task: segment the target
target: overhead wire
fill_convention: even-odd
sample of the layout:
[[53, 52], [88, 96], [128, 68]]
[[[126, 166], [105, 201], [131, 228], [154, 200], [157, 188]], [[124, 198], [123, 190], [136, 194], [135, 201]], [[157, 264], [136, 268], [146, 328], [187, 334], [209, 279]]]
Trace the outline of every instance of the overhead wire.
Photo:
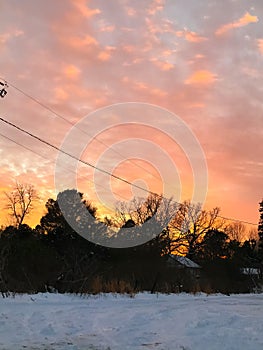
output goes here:
[[[46, 157], [38, 152], [16, 141], [5, 135], [0, 132], [0, 136], [1, 136], [6, 139], [27, 150], [35, 154], [44, 159], [48, 160], [49, 163], [51, 163], [50, 159], [47, 157]], [[106, 187], [100, 184], [98, 184], [91, 180], [87, 178], [82, 175], [83, 176], [78, 176], [78, 179], [84, 179], [90, 183], [96, 186], [98, 186], [107, 191], [109, 191]], [[67, 167], [63, 165], [59, 164], [56, 165], [66, 170], [74, 174], [75, 174], [75, 172]], [[118, 193], [111, 191], [115, 196], [120, 197], [125, 200], [127, 200], [127, 198]]]
[[82, 160], [70, 153], [65, 151], [45, 140], [22, 128], [11, 122], [1, 117], [0, 116], [0, 121], [18, 130], [23, 133], [28, 135], [42, 143], [56, 150], [61, 153], [62, 153], [75, 160], [90, 167], [110, 176], [124, 183], [128, 184], [133, 187], [158, 197], [162, 196], [158, 194], [142, 187], [131, 182], [119, 176], [113, 174], [108, 171], [98, 167], [87, 161]]
[[[9, 81], [5, 79], [0, 77], [0, 79], [4, 80], [5, 81], [13, 88], [23, 95], [39, 105], [43, 108], [47, 110], [70, 125], [74, 128], [78, 129], [80, 131], [98, 142], [104, 146], [110, 149], [111, 149], [112, 152], [116, 154], [120, 157], [124, 159], [126, 158], [122, 153], [112, 148], [110, 148], [108, 144], [101, 140], [95, 135], [90, 135], [87, 131], [82, 129], [76, 124], [72, 122], [68, 119], [45, 104], [38, 99], [32, 96], [26, 92], [19, 88]], [[127, 160], [127, 161], [139, 168], [143, 170], [152, 176], [159, 180], [159, 179], [156, 175], [152, 173], [147, 169], [139, 164], [135, 162], [130, 159]]]
[[[114, 178], [136, 188], [153, 195], [161, 197], [160, 195], [154, 192], [150, 191], [123, 178], [113, 174], [101, 168], [97, 167], [89, 162], [82, 160], [71, 154], [65, 151], [37, 136], [10, 122], [5, 119], [0, 117], [0, 120], [5, 123], [32, 137], [54, 149], [82, 163], [93, 168]], [[56, 116], [80, 131], [85, 134], [91, 137], [91, 135], [63, 116], [36, 98], [32, 96], [16, 86], [5, 79], [0, 77], [3, 80], [8, 83], [8, 85], [12, 87], [19, 92]], [[242, 220], [221, 216], [217, 216], [220, 218], [231, 221], [244, 223], [249, 225], [258, 226], [258, 224]], [[22, 147], [28, 150], [41, 156], [41, 155], [29, 148], [19, 143], [0, 133], [0, 135]], [[136, 163], [131, 160], [128, 160], [129, 162], [145, 171], [154, 177], [160, 179], [145, 168]], [[109, 147], [105, 142], [101, 140], [95, 135], [93, 138], [94, 139], [101, 144], [107, 147]], [[114, 153], [124, 158], [124, 156], [119, 152], [113, 149], [111, 149]], [[121, 195], [111, 192], [118, 196], [122, 197]], [[100, 186], [105, 189], [102, 185], [98, 185]]]
[[241, 220], [234, 218], [230, 218], [218, 215], [218, 217], [229, 221], [238, 222], [250, 225], [257, 226], [258, 226], [258, 224], [249, 222], [247, 221]]
[[[32, 149], [16, 141], [5, 135], [0, 132], [0, 135], [6, 139], [14, 143], [23, 148], [28, 150], [33, 153], [49, 161], [50, 161], [50, 159], [46, 157]], [[218, 215], [218, 217], [229, 221], [238, 222], [250, 225], [257, 226], [258, 226], [258, 224], [238, 219], [234, 218], [231, 218], [223, 216]], [[102, 185], [100, 184], [95, 184], [95, 183], [95, 182], [85, 177], [85, 179], [89, 182], [99, 186], [100, 187], [107, 191], [109, 190]], [[117, 196], [121, 197], [125, 200], [127, 200], [128, 199], [124, 197], [118, 193], [112, 191], [113, 194]], [[59, 167], [61, 167], [68, 171], [69, 171], [75, 174], [75, 172], [65, 167], [60, 164]], [[2, 118], [0, 117], [0, 120], [7, 122]], [[60, 151], [62, 150], [57, 149], [56, 146], [55, 146], [51, 148], [55, 148]], [[72, 156], [68, 154], [63, 151], [63, 153], [67, 154], [68, 156]], [[128, 182], [129, 184], [133, 186], [134, 184]], [[80, 176], [79, 178], [84, 178], [84, 176]], [[8, 121], [8, 125], [10, 123], [11, 125], [13, 124]], [[40, 138], [37, 137], [37, 138], [40, 142]], [[112, 176], [112, 173], [108, 175]], [[76, 157], [73, 158], [76, 159]], [[79, 160], [79, 161], [83, 162], [80, 160]], [[147, 192], [149, 192], [148, 189]]]

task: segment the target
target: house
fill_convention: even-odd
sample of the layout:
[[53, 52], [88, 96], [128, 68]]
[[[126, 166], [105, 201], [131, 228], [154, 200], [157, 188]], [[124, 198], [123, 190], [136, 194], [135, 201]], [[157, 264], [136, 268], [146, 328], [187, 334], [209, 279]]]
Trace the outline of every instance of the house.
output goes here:
[[241, 268], [240, 267], [240, 272], [242, 275], [247, 277], [250, 282], [250, 290], [254, 292], [261, 292], [262, 294], [262, 287], [263, 289], [262, 280], [263, 275], [262, 272], [262, 265], [260, 264], [253, 264], [253, 266], [249, 266]]
[[261, 278], [261, 269], [258, 267], [244, 267], [240, 269], [241, 274], [246, 275], [250, 277]]
[[201, 266], [196, 263], [190, 259], [184, 256], [169, 254], [167, 260], [167, 262], [168, 266], [173, 267], [179, 270], [184, 271], [192, 275], [193, 277], [198, 278], [200, 277], [200, 274]]

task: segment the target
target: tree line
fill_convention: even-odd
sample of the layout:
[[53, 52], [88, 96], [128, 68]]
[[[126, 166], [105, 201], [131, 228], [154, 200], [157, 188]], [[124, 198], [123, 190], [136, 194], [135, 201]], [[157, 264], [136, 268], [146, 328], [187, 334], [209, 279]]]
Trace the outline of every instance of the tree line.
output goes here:
[[[6, 206], [13, 220], [13, 224], [2, 228], [0, 234], [0, 290], [4, 296], [8, 292], [26, 292], [51, 291], [85, 293], [114, 292], [135, 293], [139, 291], [164, 292], [194, 291], [219, 292], [250, 292], [260, 283], [253, 277], [241, 273], [242, 268], [262, 268], [263, 254], [263, 200], [260, 204], [259, 212], [260, 216], [258, 232], [251, 231], [245, 235], [245, 227], [241, 222], [229, 223], [219, 217], [220, 209], [203, 210], [201, 205], [186, 201], [182, 203], [175, 203], [152, 193], [143, 201], [136, 198], [129, 204], [121, 203], [112, 217], [99, 218], [97, 208], [80, 193], [73, 189], [60, 192], [56, 199], [48, 199], [45, 206], [47, 211], [34, 229], [24, 223], [38, 197], [33, 186], [17, 183], [13, 191], [6, 194]], [[202, 266], [201, 275], [197, 278], [185, 269], [177, 269], [167, 263], [170, 254], [183, 255]], [[63, 203], [65, 211], [61, 209], [60, 203]]]

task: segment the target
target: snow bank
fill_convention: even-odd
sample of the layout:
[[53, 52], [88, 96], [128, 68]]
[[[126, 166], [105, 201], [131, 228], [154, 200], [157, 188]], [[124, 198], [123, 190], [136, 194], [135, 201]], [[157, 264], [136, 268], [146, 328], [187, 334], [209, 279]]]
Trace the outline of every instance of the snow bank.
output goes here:
[[235, 295], [227, 296], [219, 295], [207, 296], [202, 294], [197, 296], [183, 294], [177, 295], [161, 295], [139, 294], [134, 298], [123, 296], [107, 295], [84, 297], [55, 294], [19, 295], [14, 298], [0, 299], [0, 350], [36, 349], [69, 350], [122, 350], [126, 349], [185, 350], [216, 350], [220, 349], [229, 350], [263, 350], [263, 295]]

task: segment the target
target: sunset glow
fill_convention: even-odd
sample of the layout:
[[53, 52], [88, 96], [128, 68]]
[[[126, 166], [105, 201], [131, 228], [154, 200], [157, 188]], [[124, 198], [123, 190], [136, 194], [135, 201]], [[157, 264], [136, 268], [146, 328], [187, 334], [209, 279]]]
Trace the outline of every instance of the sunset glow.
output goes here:
[[[75, 124], [90, 114], [83, 140], [93, 138], [82, 151], [82, 159], [135, 183], [143, 185], [151, 191], [161, 191], [163, 185], [159, 167], [163, 168], [166, 180], [170, 188], [169, 194], [176, 196], [181, 192], [181, 200], [190, 198], [194, 188], [191, 164], [181, 148], [165, 135], [156, 130], [128, 125], [123, 125], [95, 134], [95, 130], [102, 130], [108, 120], [121, 124], [122, 120], [119, 115], [107, 114], [95, 118], [91, 113], [100, 108], [119, 103], [138, 102], [155, 105], [176, 115], [192, 130], [204, 151], [208, 169], [209, 182], [205, 208], [221, 207], [221, 215], [258, 223], [258, 204], [263, 196], [263, 93], [262, 88], [263, 66], [263, 8], [261, 0], [233, 0], [213, 1], [151, 0], [138, 1], [124, 0], [70, 0], [58, 1], [12, 0], [1, 3], [0, 45], [0, 78], [9, 82], [8, 95], [0, 101], [0, 109], [2, 117], [58, 147]], [[0, 194], [2, 214], [0, 218], [0, 225], [8, 224], [6, 213], [4, 191], [10, 191], [16, 180], [34, 185], [40, 196], [40, 202], [28, 222], [33, 225], [37, 224], [45, 209], [44, 204], [49, 197], [55, 198], [54, 172], [58, 152], [1, 122], [0, 149]], [[98, 197], [106, 201], [108, 186], [121, 197], [130, 196], [133, 192], [129, 185], [113, 180], [106, 185], [102, 175], [80, 164], [78, 171], [78, 185], [95, 201], [95, 205], [102, 207]], [[98, 193], [94, 192], [93, 182], [103, 185]], [[69, 160], [63, 171], [74, 172]], [[78, 140], [69, 149], [74, 153]], [[144, 140], [143, 147], [136, 139]], [[44, 105], [35, 103], [34, 98]], [[132, 148], [126, 145], [128, 139]], [[157, 148], [150, 148], [154, 142]], [[171, 171], [173, 164], [177, 171]]]

